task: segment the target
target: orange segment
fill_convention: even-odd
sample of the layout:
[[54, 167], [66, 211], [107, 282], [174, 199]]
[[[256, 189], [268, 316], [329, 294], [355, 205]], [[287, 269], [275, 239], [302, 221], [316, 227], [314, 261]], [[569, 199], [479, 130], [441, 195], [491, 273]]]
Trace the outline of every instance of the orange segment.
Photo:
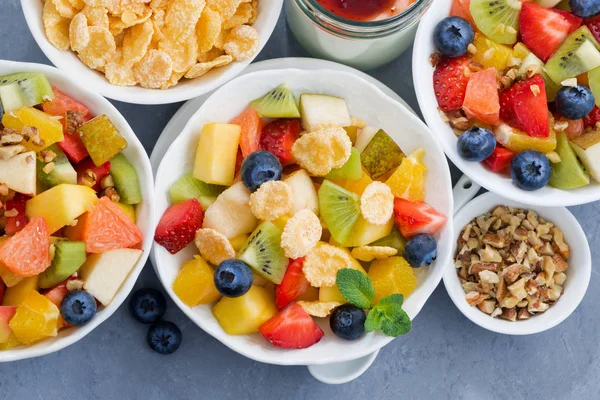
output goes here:
[[26, 345], [45, 338], [57, 335], [57, 322], [60, 315], [59, 308], [47, 298], [37, 292], [32, 291], [21, 305], [17, 307], [15, 315], [10, 322], [10, 326], [17, 340]]
[[409, 156], [404, 158], [401, 164], [392, 175], [385, 183], [390, 187], [395, 197], [400, 197], [412, 201], [424, 201], [425, 197], [425, 177], [427, 169], [422, 160], [425, 155], [424, 149], [420, 148], [412, 152]]
[[63, 127], [60, 121], [45, 113], [35, 108], [26, 107], [9, 113], [5, 113], [2, 119], [2, 124], [7, 128], [15, 129], [20, 131], [26, 126], [34, 127], [38, 129], [38, 133], [43, 142], [43, 146], [37, 146], [28, 141], [22, 143], [23, 145], [33, 151], [39, 151], [57, 142], [61, 142], [64, 138], [63, 133]]
[[505, 147], [514, 152], [518, 153], [527, 150], [536, 150], [544, 154], [554, 151], [556, 149], [557, 143], [556, 132], [552, 129], [550, 129], [550, 136], [546, 138], [534, 137], [530, 136], [511, 127], [505, 124], [501, 124], [494, 131], [497, 141]]
[[487, 38], [482, 34], [476, 33], [474, 38], [473, 45], [477, 48], [477, 52], [473, 56], [473, 60], [487, 68], [493, 67], [500, 71], [504, 70], [506, 68], [510, 58], [514, 56], [513, 50], [508, 46], [497, 43]]
[[251, 153], [259, 150], [259, 142], [260, 136], [263, 126], [263, 121], [259, 114], [252, 108], [249, 107], [229, 122], [235, 124], [241, 126], [240, 148], [244, 158], [248, 156]]
[[86, 244], [86, 251], [89, 253], [102, 253], [109, 250], [128, 248], [135, 246], [142, 241], [143, 237], [139, 229], [123, 211], [107, 197], [102, 197], [89, 214], [86, 221], [83, 234], [83, 239]]
[[33, 276], [39, 274], [49, 267], [51, 262], [49, 253], [50, 239], [50, 234], [45, 219], [40, 217], [35, 217], [20, 231], [4, 243], [0, 249], [0, 263], [4, 265], [10, 272], [22, 276]]
[[402, 294], [405, 298], [412, 293], [416, 286], [417, 282], [413, 270], [408, 263], [403, 257], [391, 257], [386, 259], [374, 261], [371, 265], [368, 275], [371, 279], [375, 290], [375, 296], [374, 303], [376, 303], [382, 298], [394, 294]]
[[498, 125], [500, 122], [500, 104], [496, 78], [497, 73], [492, 67], [485, 70], [471, 74], [467, 87], [463, 104], [463, 110], [470, 119], [474, 118], [492, 125]]

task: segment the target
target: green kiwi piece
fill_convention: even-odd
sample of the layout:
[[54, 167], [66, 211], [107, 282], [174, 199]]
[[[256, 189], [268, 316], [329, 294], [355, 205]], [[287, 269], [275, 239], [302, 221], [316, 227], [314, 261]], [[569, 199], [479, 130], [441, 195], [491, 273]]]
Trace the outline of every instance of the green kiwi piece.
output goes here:
[[567, 190], [573, 189], [588, 185], [590, 182], [590, 178], [589, 174], [582, 165], [578, 159], [576, 154], [569, 143], [567, 136], [564, 132], [557, 133], [557, 145], [556, 152], [560, 155], [561, 162], [552, 164], [552, 174], [549, 181], [549, 185], [555, 188]]
[[370, 246], [385, 246], [394, 248], [398, 250], [398, 254], [402, 254], [406, 243], [406, 239], [402, 236], [396, 225], [394, 225], [391, 232], [386, 236], [370, 244]]
[[473, 18], [479, 30], [483, 33], [490, 39], [498, 43], [507, 44], [512, 44], [516, 43], [519, 29], [519, 16], [522, 4], [519, 0], [472, 0], [470, 4], [470, 10]]
[[343, 188], [328, 180], [324, 180], [318, 192], [319, 208], [321, 216], [335, 241], [342, 244], [346, 242], [352, 232], [352, 230], [358, 219], [361, 213], [360, 208], [360, 199], [358, 195]]
[[133, 205], [141, 203], [143, 199], [142, 197], [139, 179], [135, 168], [122, 153], [119, 153], [110, 160], [111, 165], [110, 170], [110, 174], [112, 177], [117, 191], [120, 196], [120, 201], [121, 203]]
[[51, 266], [42, 273], [39, 278], [39, 284], [40, 288], [45, 289], [53, 287], [57, 285], [66, 279], [74, 273], [83, 265], [86, 260], [86, 248], [84, 242], [76, 241], [65, 241], [55, 242], [55, 255], [53, 260]]
[[326, 175], [326, 178], [331, 179], [341, 179], [354, 180], [362, 178], [363, 173], [360, 156], [360, 154], [356, 148], [352, 148], [350, 157], [346, 163], [342, 167], [333, 169]]
[[192, 172], [184, 175], [173, 184], [169, 189], [169, 193], [172, 204], [176, 204], [196, 197], [200, 203], [205, 211], [215, 200], [217, 196], [224, 191], [226, 187], [212, 184], [208, 184], [193, 177]]
[[298, 103], [292, 91], [288, 88], [286, 84], [283, 84], [273, 89], [261, 97], [252, 101], [250, 104], [259, 114], [269, 118], [300, 118], [300, 113], [298, 107]]
[[40, 73], [28, 72], [23, 72], [4, 76], [0, 76], [0, 100], [4, 112], [8, 112], [16, 110], [23, 107], [31, 107], [40, 104], [45, 100], [53, 100], [54, 94], [46, 76]]
[[564, 80], [575, 77], [600, 66], [600, 53], [598, 50], [600, 47], [586, 26], [582, 26], [570, 34], [547, 62], [544, 68], [550, 78], [557, 84], [561, 84]]
[[241, 250], [237, 258], [243, 261], [249, 265], [255, 273], [275, 284], [280, 284], [286, 272], [289, 261], [280, 245], [282, 230], [271, 222], [262, 222], [249, 237]]

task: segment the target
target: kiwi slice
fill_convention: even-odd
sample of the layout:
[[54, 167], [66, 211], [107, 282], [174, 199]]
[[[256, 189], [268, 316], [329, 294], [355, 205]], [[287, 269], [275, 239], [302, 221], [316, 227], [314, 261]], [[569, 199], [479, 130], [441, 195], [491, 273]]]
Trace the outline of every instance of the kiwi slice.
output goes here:
[[406, 243], [406, 239], [402, 236], [399, 230], [396, 225], [394, 225], [391, 232], [386, 236], [370, 244], [370, 246], [384, 246], [391, 247], [397, 249], [399, 254], [402, 254]]
[[514, 44], [517, 40], [519, 25], [519, 16], [522, 4], [519, 0], [472, 0], [470, 4], [470, 10], [475, 23], [481, 32], [490, 39], [498, 43], [505, 44]]
[[46, 188], [50, 188], [64, 183], [67, 184], [77, 184], [77, 173], [60, 147], [56, 143], [46, 148], [57, 155], [51, 161], [54, 165], [50, 172], [46, 173], [45, 170], [48, 163], [42, 161], [38, 158], [36, 158], [37, 170], [37, 177], [39, 182]]
[[0, 77], [0, 102], [5, 113], [24, 107], [31, 107], [40, 104], [45, 100], [53, 100], [54, 94], [46, 76], [40, 73], [17, 73]]
[[319, 206], [320, 214], [324, 221], [334, 240], [339, 243], [344, 244], [348, 239], [354, 226], [361, 215], [360, 206], [360, 200], [359, 196], [328, 180], [324, 180], [318, 192]]
[[292, 91], [288, 88], [286, 84], [282, 84], [267, 93], [261, 97], [252, 101], [250, 104], [259, 114], [269, 118], [300, 118], [300, 114], [297, 101]]
[[173, 184], [169, 189], [169, 193], [172, 204], [176, 204], [196, 197], [200, 203], [205, 211], [215, 200], [217, 196], [224, 191], [226, 187], [212, 184], [208, 184], [193, 177], [192, 172], [184, 175]]
[[286, 272], [289, 261], [280, 245], [282, 230], [271, 222], [262, 222], [249, 237], [240, 252], [237, 258], [248, 264], [253, 270], [257, 274], [275, 284], [280, 284]]
[[110, 160], [110, 174], [114, 181], [115, 187], [120, 197], [120, 201], [121, 203], [133, 205], [141, 203], [143, 199], [142, 197], [139, 179], [135, 168], [122, 153], [119, 153]]
[[79, 269], [86, 261], [86, 246], [84, 242], [76, 241], [68, 241], [60, 241], [55, 244], [55, 255], [50, 267], [40, 274], [39, 279], [39, 287], [45, 289], [55, 286], [66, 279]]
[[582, 26], [570, 34], [547, 62], [544, 68], [550, 78], [557, 84], [559, 84], [567, 79], [576, 77], [581, 74], [591, 70], [600, 66], [600, 57], [599, 46], [589, 30], [586, 26]]

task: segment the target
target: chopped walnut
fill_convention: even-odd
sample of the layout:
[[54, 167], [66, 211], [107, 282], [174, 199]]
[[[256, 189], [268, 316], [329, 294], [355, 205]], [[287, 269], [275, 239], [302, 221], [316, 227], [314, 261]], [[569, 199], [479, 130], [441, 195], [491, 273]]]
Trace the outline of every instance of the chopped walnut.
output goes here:
[[72, 134], [76, 133], [81, 125], [83, 124], [84, 120], [83, 113], [79, 111], [66, 111], [66, 125], [65, 132], [68, 134]]
[[67, 290], [71, 291], [78, 290], [82, 290], [84, 286], [85, 282], [83, 280], [79, 279], [71, 279], [67, 280], [66, 285]]
[[45, 143], [43, 139], [40, 138], [39, 132], [37, 128], [32, 126], [24, 126], [21, 132], [25, 141], [29, 142], [35, 146], [40, 147], [44, 147]]
[[46, 163], [48, 163], [52, 162], [56, 157], [58, 155], [51, 150], [47, 149], [46, 150], [42, 150], [39, 154], [39, 158], [42, 159], [40, 160]]
[[109, 198], [112, 202], [119, 202], [120, 200], [120, 196], [114, 187], [107, 187], [107, 188], [103, 190], [101, 196], [105, 196]]
[[92, 170], [88, 169], [84, 171], [82, 178], [82, 184], [88, 187], [92, 187], [96, 185], [97, 181], [97, 177], [96, 173]]
[[47, 174], [49, 174], [53, 171], [55, 167], [55, 163], [53, 162], [49, 162], [49, 163], [45, 165], [42, 169], [43, 172]]
[[505, 309], [504, 311], [501, 315], [500, 317], [503, 319], [515, 322], [517, 318], [517, 311], [515, 307], [511, 307], [513, 308]]
[[467, 293], [465, 297], [470, 306], [475, 306], [479, 304], [484, 301], [487, 297], [487, 295], [474, 291]]
[[109, 174], [102, 178], [100, 182], [102, 190], [103, 189], [105, 189], [109, 187], [113, 187], [115, 186], [114, 181], [111, 175]]

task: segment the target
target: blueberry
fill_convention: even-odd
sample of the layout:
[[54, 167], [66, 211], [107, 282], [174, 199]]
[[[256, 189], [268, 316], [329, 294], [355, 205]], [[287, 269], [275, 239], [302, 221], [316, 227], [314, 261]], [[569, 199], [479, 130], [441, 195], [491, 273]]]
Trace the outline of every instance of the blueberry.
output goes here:
[[364, 325], [366, 318], [364, 310], [351, 304], [345, 304], [336, 308], [332, 313], [330, 320], [330, 327], [334, 334], [343, 339], [348, 340], [354, 340], [359, 338], [365, 331]]
[[262, 183], [275, 180], [280, 180], [282, 175], [282, 166], [278, 158], [270, 152], [262, 151], [258, 151], [250, 154], [243, 161], [241, 168], [241, 179], [246, 188], [252, 192], [256, 191]]
[[572, 13], [582, 18], [589, 18], [594, 16], [600, 14], [600, 0], [569, 0], [569, 6]]
[[437, 243], [433, 236], [426, 234], [418, 234], [407, 241], [403, 253], [404, 257], [412, 267], [418, 268], [424, 265], [430, 265], [437, 255]]
[[166, 301], [164, 295], [158, 290], [150, 288], [143, 288], [145, 289], [140, 289], [133, 293], [129, 302], [129, 311], [135, 319], [142, 323], [152, 323], [156, 321], [164, 315], [166, 310]]
[[545, 186], [548, 182], [551, 176], [552, 170], [549, 160], [545, 155], [537, 151], [527, 150], [516, 155], [511, 163], [511, 176], [513, 181], [516, 186], [524, 190], [531, 191], [537, 190]]
[[152, 350], [165, 355], [174, 353], [180, 346], [182, 341], [182, 334], [179, 328], [173, 323], [168, 321], [160, 320], [150, 326], [147, 335], [147, 341]]
[[451, 17], [447, 17], [440, 21], [435, 28], [433, 37], [435, 46], [440, 52], [448, 57], [456, 57], [461, 56], [467, 53], [468, 45], [472, 43], [474, 38], [474, 32], [472, 26], [463, 18], [453, 16]]
[[224, 297], [239, 297], [247, 293], [253, 283], [253, 277], [252, 272], [248, 265], [242, 261], [234, 259], [222, 261], [216, 269], [214, 275], [214, 282], [217, 289]]
[[556, 111], [567, 119], [575, 120], [580, 119], [588, 115], [592, 110], [595, 104], [594, 96], [592, 92], [588, 87], [582, 85], [578, 85], [575, 87], [562, 87], [557, 93], [555, 101]]
[[467, 161], [476, 162], [480, 162], [491, 156], [495, 149], [496, 145], [496, 139], [494, 134], [490, 130], [474, 126], [463, 133], [459, 138], [457, 144], [457, 150], [460, 156]]
[[60, 307], [60, 312], [63, 319], [68, 323], [72, 325], [80, 326], [84, 325], [94, 317], [97, 311], [97, 304], [95, 298], [89, 293], [83, 290], [75, 290], [68, 293], [61, 302]]

